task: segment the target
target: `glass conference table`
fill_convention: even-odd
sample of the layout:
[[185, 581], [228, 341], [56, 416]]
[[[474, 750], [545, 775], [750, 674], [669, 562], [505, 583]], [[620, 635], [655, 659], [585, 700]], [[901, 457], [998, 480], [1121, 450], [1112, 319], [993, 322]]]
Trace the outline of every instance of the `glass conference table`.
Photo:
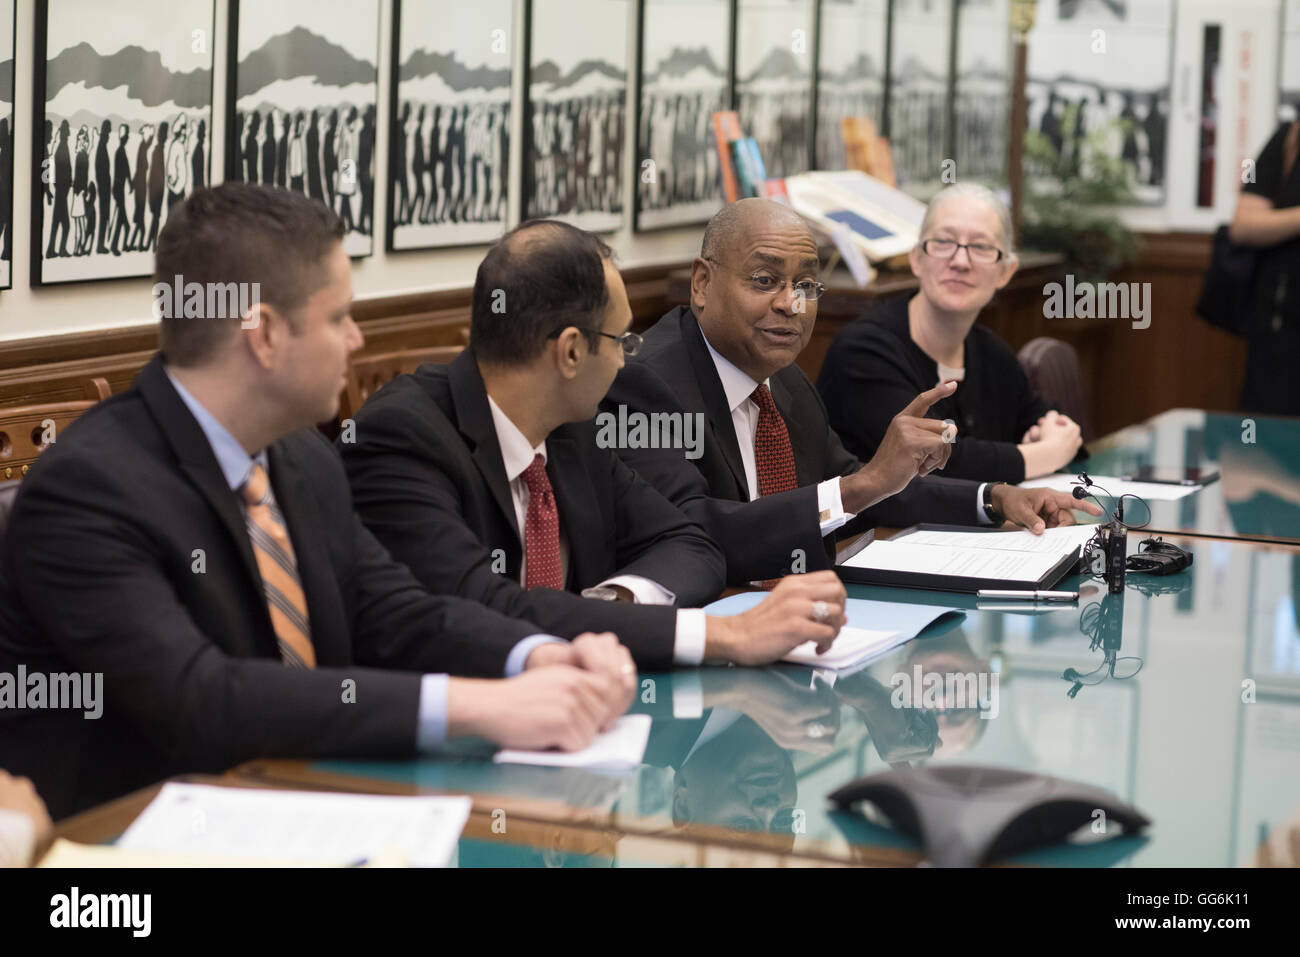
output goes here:
[[[244, 783], [386, 793], [468, 793], [476, 814], [460, 844], [458, 865], [590, 866], [823, 863], [912, 864], [923, 858], [917, 843], [862, 813], [835, 811], [827, 794], [857, 777], [906, 765], [971, 763], [1042, 772], [1104, 788], [1154, 821], [1145, 835], [1036, 851], [1010, 859], [1015, 863], [1065, 865], [1231, 866], [1253, 862], [1263, 847], [1284, 847], [1300, 801], [1300, 552], [1298, 548], [1227, 540], [1187, 540], [1196, 563], [1180, 575], [1143, 581], [1134, 575], [1124, 596], [1108, 596], [1102, 584], [1076, 604], [1033, 613], [1019, 608], [981, 608], [968, 596], [850, 586], [853, 597], [918, 601], [963, 608], [861, 671], [828, 681], [804, 667], [711, 668], [642, 676], [637, 710], [654, 717], [644, 764], [627, 773], [501, 765], [472, 750], [434, 759], [390, 763], [350, 761], [257, 761], [232, 772]], [[922, 671], [986, 675], [986, 694], [980, 701], [928, 701], [928, 708], [893, 708], [891, 678]], [[1080, 577], [1059, 587], [1093, 587]]]
[[[1144, 465], [1175, 469], [1196, 468], [1218, 470], [1222, 477], [1178, 501], [1151, 501], [1151, 530], [1260, 541], [1300, 540], [1300, 419], [1271, 418], [1176, 408], [1087, 444], [1092, 457], [1078, 464], [1094, 475], [1119, 476], [1131, 474]], [[1125, 501], [1126, 521], [1140, 522], [1144, 515], [1143, 507], [1130, 501]]]

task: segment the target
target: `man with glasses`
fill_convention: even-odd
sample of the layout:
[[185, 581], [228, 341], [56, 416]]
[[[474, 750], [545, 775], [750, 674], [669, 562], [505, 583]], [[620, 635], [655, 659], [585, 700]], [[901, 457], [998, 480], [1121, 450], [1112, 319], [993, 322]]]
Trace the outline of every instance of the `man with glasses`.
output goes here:
[[661, 449], [621, 449], [623, 460], [711, 533], [726, 555], [729, 585], [829, 566], [834, 558], [834, 534], [852, 521], [849, 532], [875, 525], [906, 526], [920, 521], [976, 525], [1008, 520], [1033, 530], [1074, 521], [1069, 509], [1082, 504], [1061, 493], [925, 476], [946, 464], [957, 432], [954, 425], [926, 416], [932, 405], [953, 393], [954, 382], [943, 382], [915, 396], [899, 411], [896, 406], [875, 455], [864, 465], [844, 449], [813, 386], [794, 361], [810, 339], [821, 292], [817, 245], [804, 221], [790, 208], [767, 200], [747, 199], [725, 206], [707, 225], [700, 255], [692, 264], [691, 303], [669, 312], [645, 334], [641, 352], [621, 371], [602, 408], [612, 411], [703, 413], [708, 421], [701, 456], [691, 460]]
[[354, 442], [339, 438], [357, 509], [368, 528], [427, 588], [476, 600], [565, 638], [591, 630], [614, 632], [644, 670], [698, 664], [705, 659], [768, 664], [809, 640], [828, 648], [842, 623], [844, 589], [832, 573], [794, 577], [753, 610], [723, 619], [691, 607], [714, 599], [723, 588], [724, 566], [715, 542], [601, 443], [593, 417], [610, 384], [641, 338], [628, 330], [633, 316], [609, 247], [593, 235], [558, 221], [530, 221], [510, 232], [491, 249], [478, 269], [472, 302], [470, 348], [448, 366], [427, 365], [379, 390], [357, 414]]

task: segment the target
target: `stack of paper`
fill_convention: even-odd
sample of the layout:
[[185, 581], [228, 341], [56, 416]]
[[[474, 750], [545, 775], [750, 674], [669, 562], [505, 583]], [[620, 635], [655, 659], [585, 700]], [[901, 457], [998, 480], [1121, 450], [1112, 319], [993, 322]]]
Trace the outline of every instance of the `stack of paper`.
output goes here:
[[1073, 525], [1047, 529], [1038, 537], [1027, 531], [988, 531], [920, 530], [889, 540], [877, 540], [841, 565], [841, 575], [853, 581], [852, 570], [882, 573], [875, 583], [974, 591], [978, 588], [1021, 588], [1050, 587], [1053, 582], [1044, 585], [1045, 577], [1070, 557], [1077, 557], [1082, 546], [1096, 534], [1097, 527]]
[[285, 863], [331, 865], [360, 865], [397, 850], [411, 866], [442, 867], [450, 861], [471, 810], [469, 797], [410, 797], [301, 792], [169, 783], [120, 838], [118, 847], [131, 851], [243, 858], [246, 864]]
[[652, 716], [645, 714], [629, 714], [619, 718], [609, 730], [599, 735], [587, 748], [573, 752], [551, 750], [545, 751], [501, 750], [494, 755], [494, 761], [500, 763], [615, 771], [633, 770], [639, 768], [643, 760], [652, 723]]

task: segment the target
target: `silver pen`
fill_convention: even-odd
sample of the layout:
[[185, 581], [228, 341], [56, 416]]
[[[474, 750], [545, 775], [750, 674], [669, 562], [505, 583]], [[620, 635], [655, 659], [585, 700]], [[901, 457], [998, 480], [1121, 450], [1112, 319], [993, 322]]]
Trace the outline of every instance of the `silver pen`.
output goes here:
[[976, 596], [978, 598], [1065, 602], [1076, 601], [1079, 597], [1079, 591], [1045, 591], [996, 590], [982, 589], [977, 591]]

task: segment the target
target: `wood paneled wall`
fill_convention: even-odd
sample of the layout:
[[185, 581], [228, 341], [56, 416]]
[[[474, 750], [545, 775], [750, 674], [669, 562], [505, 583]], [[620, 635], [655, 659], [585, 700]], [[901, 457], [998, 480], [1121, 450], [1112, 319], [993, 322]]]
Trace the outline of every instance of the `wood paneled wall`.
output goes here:
[[[1043, 316], [1044, 285], [1063, 276], [1058, 258], [1026, 256], [1020, 272], [980, 318], [1017, 349], [1033, 337], [1048, 335], [1066, 339], [1078, 349], [1098, 431], [1105, 433], [1176, 406], [1233, 410], [1240, 390], [1246, 344], [1210, 327], [1192, 313], [1209, 260], [1210, 236], [1200, 234], [1148, 234], [1138, 261], [1113, 280], [1150, 283], [1152, 319], [1149, 329], [1135, 331], [1125, 319], [1048, 319]], [[115, 393], [124, 389], [156, 349], [156, 328], [144, 327], [0, 343], [0, 407], [80, 399], [90, 378], [104, 376]], [[356, 303], [353, 313], [367, 340], [362, 354], [377, 354], [422, 346], [458, 344], [468, 323], [471, 290], [467, 288], [370, 299]], [[916, 287], [910, 274], [883, 274], [871, 290], [857, 290], [837, 275], [820, 303], [817, 330], [799, 363], [814, 380], [834, 333], [889, 296], [906, 295]], [[687, 300], [687, 262], [623, 270], [637, 329], [644, 329], [672, 306]]]

